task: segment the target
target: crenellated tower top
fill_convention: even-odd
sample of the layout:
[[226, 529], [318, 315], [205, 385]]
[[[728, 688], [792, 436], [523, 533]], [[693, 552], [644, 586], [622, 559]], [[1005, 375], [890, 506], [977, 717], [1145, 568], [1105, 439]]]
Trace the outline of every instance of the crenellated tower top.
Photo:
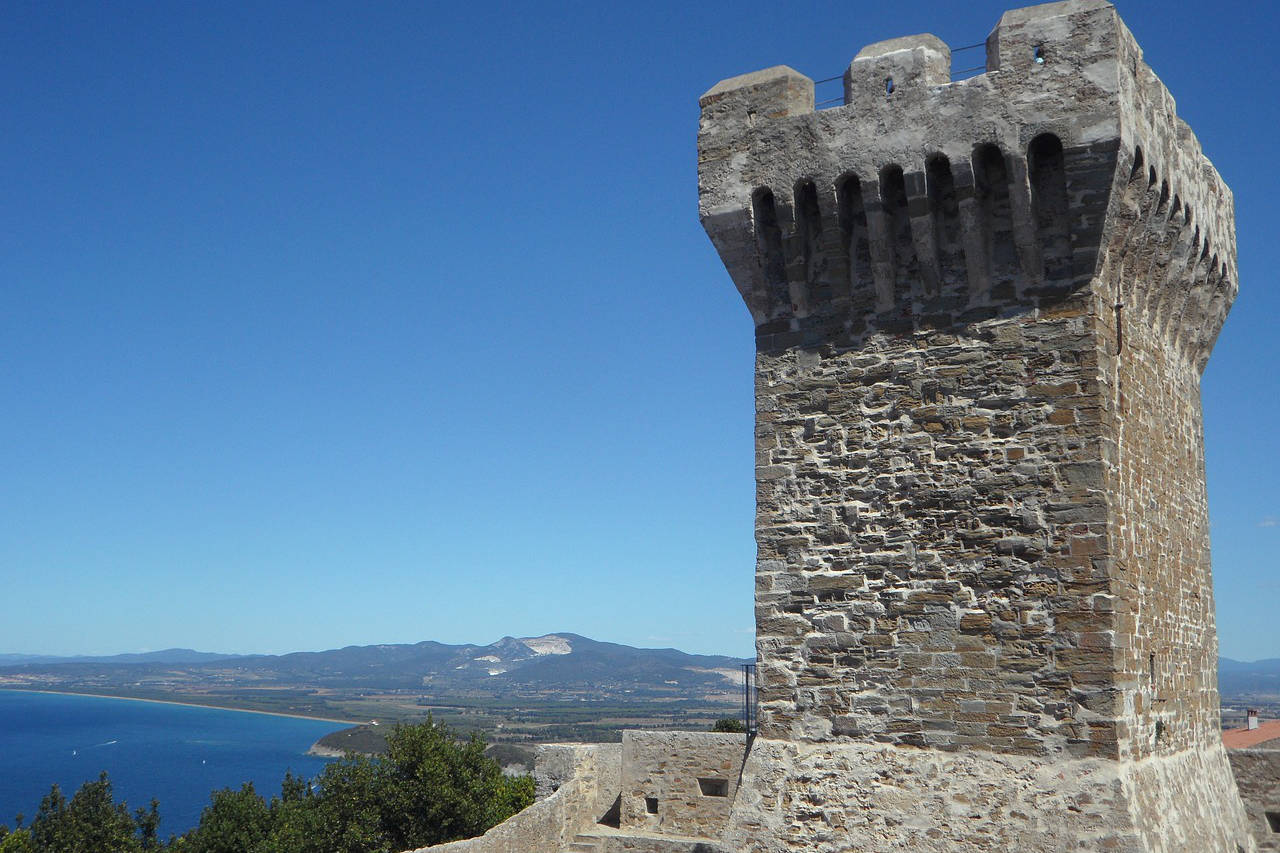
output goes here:
[[844, 74], [844, 105], [815, 111], [813, 81], [785, 65], [725, 80], [702, 95], [699, 140], [700, 217], [749, 307], [765, 347], [860, 336], [873, 329], [896, 332], [926, 324], [963, 324], [1018, 307], [1035, 308], [1101, 278], [1125, 281], [1114, 302], [1167, 329], [1201, 370], [1237, 289], [1232, 197], [1110, 3], [1101, 0], [1070, 0], [1006, 12], [988, 39], [986, 72], [952, 82], [949, 47], [930, 34], [878, 42], [860, 51]]

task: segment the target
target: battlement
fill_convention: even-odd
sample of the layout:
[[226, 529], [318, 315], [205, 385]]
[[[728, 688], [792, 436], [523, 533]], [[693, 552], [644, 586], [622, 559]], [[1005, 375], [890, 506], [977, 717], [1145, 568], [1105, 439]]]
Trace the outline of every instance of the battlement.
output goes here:
[[1190, 362], [1202, 369], [1237, 290], [1233, 199], [1110, 3], [1099, 0], [1069, 0], [1006, 12], [987, 41], [987, 71], [968, 79], [951, 81], [949, 48], [931, 34], [892, 39], [861, 49], [844, 74], [844, 105], [815, 111], [813, 81], [785, 65], [725, 80], [702, 95], [699, 137], [700, 210], [702, 221], [751, 310], [763, 348], [932, 327], [957, 327], [1010, 311], [1043, 308], [1103, 278], [1125, 282], [1116, 297], [1132, 321], [1160, 325]]

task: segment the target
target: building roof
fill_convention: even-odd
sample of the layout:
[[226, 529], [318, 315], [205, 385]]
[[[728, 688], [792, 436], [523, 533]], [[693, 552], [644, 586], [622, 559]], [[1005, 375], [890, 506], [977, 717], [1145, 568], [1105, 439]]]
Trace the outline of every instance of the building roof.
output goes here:
[[1254, 747], [1280, 737], [1280, 720], [1269, 720], [1260, 723], [1256, 729], [1249, 729], [1245, 727], [1226, 730], [1222, 733], [1223, 743], [1227, 749], [1240, 749]]

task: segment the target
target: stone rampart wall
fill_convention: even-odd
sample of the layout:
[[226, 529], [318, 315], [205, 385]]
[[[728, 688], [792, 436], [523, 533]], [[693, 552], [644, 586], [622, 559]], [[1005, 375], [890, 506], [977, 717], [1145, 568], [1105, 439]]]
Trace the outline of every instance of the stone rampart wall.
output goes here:
[[1229, 853], [1246, 853], [1257, 850], [1231, 770], [1226, 751], [1220, 741], [1215, 744], [1200, 744], [1172, 753], [1164, 751], [1141, 760], [1120, 762], [1124, 791], [1131, 823], [1143, 843], [1136, 849], [1150, 853], [1179, 853], [1186, 851]]
[[[724, 845], [739, 853], [886, 853], [909, 850], [915, 853], [990, 853], [996, 851], [1059, 853], [1070, 849], [1119, 853], [1237, 853], [1256, 849], [1246, 827], [1231, 819], [1233, 791], [1218, 785], [1226, 759], [1221, 752], [1207, 756], [1197, 749], [1129, 764], [1101, 758], [1045, 761], [1037, 757], [851, 744], [806, 744], [757, 739], [748, 758]], [[1189, 808], [1169, 809], [1169, 803], [1192, 804]]]
[[[1228, 751], [1228, 757], [1241, 797], [1244, 802], [1250, 826], [1260, 850], [1272, 851], [1280, 850], [1280, 774], [1280, 749], [1241, 749]], [[1267, 816], [1268, 812], [1277, 816], [1277, 828], [1273, 829]]]

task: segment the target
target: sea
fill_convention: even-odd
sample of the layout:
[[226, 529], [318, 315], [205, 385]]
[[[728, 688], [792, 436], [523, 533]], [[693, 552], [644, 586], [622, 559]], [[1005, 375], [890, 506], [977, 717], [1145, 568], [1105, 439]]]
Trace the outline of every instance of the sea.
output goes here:
[[223, 788], [237, 789], [248, 780], [265, 799], [277, 794], [286, 771], [309, 778], [318, 775], [329, 760], [305, 754], [322, 735], [348, 726], [342, 723], [133, 700], [0, 690], [0, 823], [14, 827], [16, 815], [24, 815], [27, 825], [55, 782], [69, 799], [83, 782], [97, 779], [103, 769], [108, 772], [116, 800], [125, 800], [131, 812], [158, 799], [161, 837], [183, 833], [196, 825], [212, 791]]

